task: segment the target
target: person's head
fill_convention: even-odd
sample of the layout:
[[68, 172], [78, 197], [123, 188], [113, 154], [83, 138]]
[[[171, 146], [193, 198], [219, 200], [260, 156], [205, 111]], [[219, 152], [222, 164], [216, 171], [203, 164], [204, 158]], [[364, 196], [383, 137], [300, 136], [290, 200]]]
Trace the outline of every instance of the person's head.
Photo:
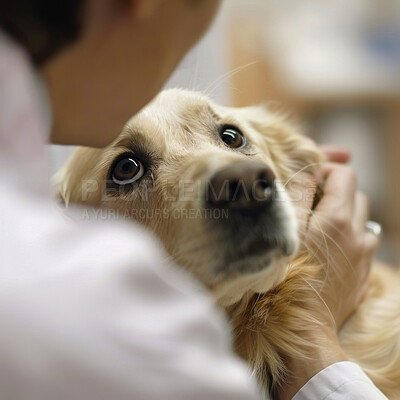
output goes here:
[[149, 102], [160, 89], [184, 55], [206, 30], [217, 10], [220, 0], [71, 0], [59, 2], [48, 0], [15, 0], [11, 2], [0, 0], [0, 27], [12, 36], [25, 47], [34, 62], [40, 69], [49, 87], [53, 110], [53, 124], [52, 141], [59, 143], [101, 146], [108, 144], [116, 137], [126, 120]]

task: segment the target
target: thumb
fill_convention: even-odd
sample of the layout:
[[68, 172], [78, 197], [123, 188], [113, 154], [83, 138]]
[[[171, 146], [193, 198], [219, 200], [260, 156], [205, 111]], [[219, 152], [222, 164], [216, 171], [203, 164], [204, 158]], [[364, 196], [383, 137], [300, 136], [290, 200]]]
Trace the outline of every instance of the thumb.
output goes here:
[[333, 145], [320, 145], [319, 148], [326, 156], [328, 160], [328, 161], [340, 163], [347, 163], [350, 161], [351, 157], [351, 152], [346, 148], [341, 146]]

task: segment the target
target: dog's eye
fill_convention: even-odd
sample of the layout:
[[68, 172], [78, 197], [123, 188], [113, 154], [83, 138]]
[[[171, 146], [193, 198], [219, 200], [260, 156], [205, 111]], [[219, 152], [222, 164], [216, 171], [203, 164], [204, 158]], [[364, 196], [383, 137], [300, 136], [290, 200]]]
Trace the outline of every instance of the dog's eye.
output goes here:
[[130, 184], [138, 180], [143, 176], [145, 171], [143, 166], [141, 162], [130, 157], [119, 160], [113, 169], [112, 174], [112, 179], [116, 184], [121, 185], [125, 185]]
[[226, 126], [224, 127], [223, 127], [220, 133], [220, 137], [224, 142], [226, 144], [230, 147], [236, 149], [243, 147], [246, 143], [246, 139], [240, 131], [240, 130], [234, 127], [230, 126]]

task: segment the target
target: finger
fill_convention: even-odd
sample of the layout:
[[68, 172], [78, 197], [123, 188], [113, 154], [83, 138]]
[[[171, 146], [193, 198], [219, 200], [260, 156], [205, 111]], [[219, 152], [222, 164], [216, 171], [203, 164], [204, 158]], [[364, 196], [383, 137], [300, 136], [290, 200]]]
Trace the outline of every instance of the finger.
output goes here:
[[322, 168], [322, 173], [325, 178], [324, 190], [324, 194], [315, 211], [318, 212], [334, 212], [341, 208], [341, 212], [346, 212], [349, 217], [352, 215], [357, 185], [357, 178], [353, 170], [349, 167], [338, 164], [330, 163], [326, 163]]
[[371, 257], [375, 254], [379, 247], [380, 243], [380, 237], [370, 232], [365, 232], [364, 237], [364, 252], [367, 256]]
[[365, 230], [366, 223], [369, 217], [369, 202], [367, 197], [361, 192], [357, 192], [356, 195], [354, 205], [353, 218], [352, 220], [354, 229], [356, 234], [364, 234]]
[[343, 163], [347, 163], [350, 161], [351, 157], [351, 152], [346, 148], [341, 146], [333, 145], [320, 145], [319, 148], [326, 156], [328, 160], [332, 162]]

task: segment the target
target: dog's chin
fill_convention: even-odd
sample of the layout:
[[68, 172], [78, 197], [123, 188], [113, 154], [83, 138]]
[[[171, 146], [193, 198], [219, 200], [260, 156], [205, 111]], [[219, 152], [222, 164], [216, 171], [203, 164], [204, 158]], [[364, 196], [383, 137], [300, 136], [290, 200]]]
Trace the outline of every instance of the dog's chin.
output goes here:
[[214, 281], [211, 287], [213, 293], [220, 305], [227, 306], [234, 303], [242, 298], [245, 293], [264, 293], [281, 283], [285, 276], [288, 263], [297, 253], [299, 241], [297, 233], [290, 233], [284, 239], [276, 240], [275, 246], [271, 248], [271, 241], [260, 241], [256, 251], [250, 246], [253, 252], [246, 254], [242, 254], [228, 262], [221, 261], [219, 271], [214, 277]]
[[251, 251], [246, 255], [242, 255], [229, 263], [228, 265], [225, 264], [226, 275], [240, 275], [257, 273], [284, 260], [287, 261], [296, 254], [298, 246], [298, 242], [294, 236], [288, 240], [284, 240], [275, 247], [271, 246], [271, 242], [269, 241], [260, 240], [254, 243], [254, 246], [250, 246]]
[[226, 249], [225, 254], [229, 254], [229, 257], [220, 256], [220, 261], [214, 271], [216, 280], [228, 279], [246, 275], [256, 274], [264, 270], [276, 265], [281, 262], [287, 262], [297, 253], [299, 242], [297, 234], [293, 234], [283, 237], [271, 238], [259, 237], [247, 244], [245, 251], [239, 246]]
[[272, 289], [281, 283], [286, 275], [288, 262], [291, 256], [284, 255], [280, 249], [276, 249], [267, 253], [262, 256], [252, 256], [238, 260], [231, 264], [231, 269], [237, 271], [243, 271], [235, 274], [221, 276], [215, 284], [211, 285], [211, 290], [216, 300], [221, 306], [226, 307], [235, 303], [241, 299], [247, 293], [265, 293]]

